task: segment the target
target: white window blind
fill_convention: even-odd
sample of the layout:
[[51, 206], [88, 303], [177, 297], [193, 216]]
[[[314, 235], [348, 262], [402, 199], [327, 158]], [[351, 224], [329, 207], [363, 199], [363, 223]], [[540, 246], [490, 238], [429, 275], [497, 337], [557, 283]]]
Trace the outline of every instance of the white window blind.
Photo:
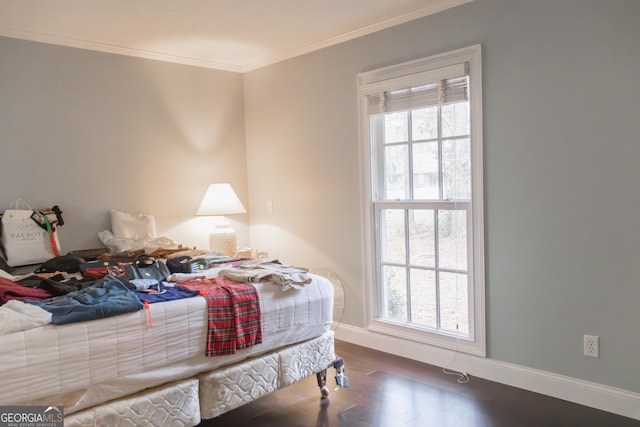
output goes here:
[[452, 76], [433, 81], [432, 83], [406, 87], [398, 90], [387, 90], [367, 95], [367, 113], [370, 115], [422, 108], [469, 100], [469, 80], [467, 70], [468, 68], [466, 63], [452, 70], [448, 70], [454, 72]]

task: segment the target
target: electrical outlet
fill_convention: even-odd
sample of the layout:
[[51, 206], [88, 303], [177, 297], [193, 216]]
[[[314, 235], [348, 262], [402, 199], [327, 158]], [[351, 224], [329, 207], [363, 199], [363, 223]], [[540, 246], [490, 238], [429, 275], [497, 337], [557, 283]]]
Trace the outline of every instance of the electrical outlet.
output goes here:
[[584, 335], [584, 355], [590, 357], [599, 358], [599, 337], [590, 335]]

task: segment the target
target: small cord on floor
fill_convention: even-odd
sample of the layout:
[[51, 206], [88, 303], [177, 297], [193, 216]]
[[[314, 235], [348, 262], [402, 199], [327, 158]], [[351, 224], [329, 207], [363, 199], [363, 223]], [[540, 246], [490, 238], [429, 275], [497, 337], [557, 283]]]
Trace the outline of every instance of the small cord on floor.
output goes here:
[[443, 373], [447, 375], [451, 375], [458, 376], [457, 382], [462, 384], [470, 381], [470, 379], [467, 373], [465, 372], [459, 372], [450, 370], [446, 368], [443, 368]]

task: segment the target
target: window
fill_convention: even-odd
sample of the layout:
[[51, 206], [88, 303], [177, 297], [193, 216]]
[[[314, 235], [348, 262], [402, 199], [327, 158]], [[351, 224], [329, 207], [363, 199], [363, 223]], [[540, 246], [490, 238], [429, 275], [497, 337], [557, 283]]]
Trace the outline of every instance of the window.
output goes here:
[[360, 74], [359, 87], [365, 191], [365, 221], [367, 281], [370, 285], [369, 296], [368, 327], [372, 330], [484, 356], [485, 352], [482, 164], [481, 79], [480, 46], [473, 47]]

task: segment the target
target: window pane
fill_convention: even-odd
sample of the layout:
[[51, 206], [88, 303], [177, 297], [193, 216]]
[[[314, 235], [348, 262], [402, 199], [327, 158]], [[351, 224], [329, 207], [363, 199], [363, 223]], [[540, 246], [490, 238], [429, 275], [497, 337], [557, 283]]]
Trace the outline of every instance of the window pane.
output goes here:
[[450, 104], [442, 106], [442, 137], [465, 136], [470, 134], [469, 102], [462, 102]]
[[443, 170], [443, 197], [446, 199], [462, 199], [467, 200], [471, 198], [470, 139], [467, 138], [463, 139], [447, 140], [442, 142]]
[[468, 311], [467, 307], [468, 303], [468, 278], [467, 274], [461, 274], [440, 272], [440, 291], [441, 313], [441, 328], [463, 334], [468, 334]]
[[382, 261], [385, 263], [393, 263], [406, 264], [405, 221], [404, 210], [400, 209], [388, 209], [382, 211], [381, 235], [383, 251], [383, 257]]
[[436, 141], [413, 144], [413, 181], [414, 199], [440, 199], [439, 184], [439, 168], [438, 145]]
[[437, 138], [438, 132], [438, 107], [430, 107], [428, 108], [418, 109], [412, 111], [412, 141]]
[[384, 309], [385, 317], [407, 322], [407, 299], [406, 280], [405, 269], [401, 267], [383, 266], [383, 281]]
[[404, 111], [403, 112], [391, 113], [385, 115], [385, 143], [389, 143], [404, 142], [408, 141], [408, 112]]
[[385, 199], [389, 200], [400, 199], [409, 199], [409, 170], [408, 147], [405, 145], [398, 145], [396, 146], [389, 146], [385, 147]]
[[411, 291], [410, 295], [412, 311], [411, 311], [412, 323], [435, 328], [437, 327], [437, 311], [436, 296], [435, 275], [434, 271], [419, 269], [410, 269]]
[[467, 232], [466, 211], [462, 210], [442, 210], [438, 212], [438, 238], [439, 260], [439, 268], [467, 271]]
[[432, 210], [409, 210], [409, 225], [410, 263], [417, 266], [435, 267], [435, 232], [434, 234], [435, 224], [434, 218], [435, 212]]

